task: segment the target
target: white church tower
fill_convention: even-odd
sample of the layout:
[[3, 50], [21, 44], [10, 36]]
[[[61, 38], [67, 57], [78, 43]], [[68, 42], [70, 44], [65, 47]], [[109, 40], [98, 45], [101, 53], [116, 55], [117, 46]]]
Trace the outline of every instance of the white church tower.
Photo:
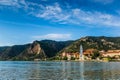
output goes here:
[[84, 60], [83, 49], [82, 45], [80, 45], [80, 55], [79, 60], [82, 61]]

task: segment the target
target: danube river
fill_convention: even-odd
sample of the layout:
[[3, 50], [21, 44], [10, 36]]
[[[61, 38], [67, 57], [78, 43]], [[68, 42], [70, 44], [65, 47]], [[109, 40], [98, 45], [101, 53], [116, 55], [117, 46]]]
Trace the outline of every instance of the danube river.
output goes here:
[[29, 61], [1, 61], [0, 64], [0, 80], [120, 80], [120, 63], [118, 62], [49, 62], [45, 61], [41, 62]]

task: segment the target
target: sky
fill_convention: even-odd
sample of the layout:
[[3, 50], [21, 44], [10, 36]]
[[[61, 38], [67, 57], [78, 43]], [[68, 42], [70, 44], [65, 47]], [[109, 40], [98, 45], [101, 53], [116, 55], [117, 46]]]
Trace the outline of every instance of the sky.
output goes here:
[[47, 39], [59, 41], [74, 40], [87, 36], [111, 36], [113, 37], [120, 36], [120, 9], [119, 4], [120, 6], [120, 0], [0, 0], [0, 46], [7, 46], [23, 44], [29, 43], [35, 40], [42, 40]]

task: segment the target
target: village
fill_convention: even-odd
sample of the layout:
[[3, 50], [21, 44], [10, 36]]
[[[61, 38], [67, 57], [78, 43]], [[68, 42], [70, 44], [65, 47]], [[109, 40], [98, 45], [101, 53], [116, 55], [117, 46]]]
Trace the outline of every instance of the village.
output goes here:
[[102, 50], [100, 51], [96, 49], [90, 48], [92, 49], [83, 50], [83, 48], [81, 47], [79, 52], [72, 53], [64, 52], [60, 55], [61, 59], [64, 60], [69, 60], [84, 61], [119, 61], [120, 59], [120, 50], [106, 50], [108, 51]]

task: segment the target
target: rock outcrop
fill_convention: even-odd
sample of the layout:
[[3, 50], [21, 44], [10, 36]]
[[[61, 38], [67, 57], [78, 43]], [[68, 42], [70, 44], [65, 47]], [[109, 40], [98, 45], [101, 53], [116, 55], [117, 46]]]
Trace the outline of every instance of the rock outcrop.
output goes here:
[[40, 54], [40, 53], [42, 50], [39, 43], [36, 41], [34, 41], [32, 45], [31, 43], [31, 45], [27, 50], [29, 54]]
[[34, 41], [33, 43], [22, 45], [17, 45], [6, 47], [0, 47], [0, 60], [44, 60], [44, 59], [53, 57], [61, 50], [65, 47], [72, 43], [74, 41], [59, 41], [47, 40], [43, 40], [41, 41]]
[[[36, 59], [43, 60], [47, 57], [46, 56], [43, 49], [41, 48], [40, 44], [36, 41], [35, 41], [31, 44], [30, 44], [28, 48], [23, 52], [19, 55], [20, 60], [22, 57], [23, 61], [24, 59], [29, 58], [28, 60], [32, 60]], [[25, 56], [25, 57], [24, 58], [24, 56]]]

